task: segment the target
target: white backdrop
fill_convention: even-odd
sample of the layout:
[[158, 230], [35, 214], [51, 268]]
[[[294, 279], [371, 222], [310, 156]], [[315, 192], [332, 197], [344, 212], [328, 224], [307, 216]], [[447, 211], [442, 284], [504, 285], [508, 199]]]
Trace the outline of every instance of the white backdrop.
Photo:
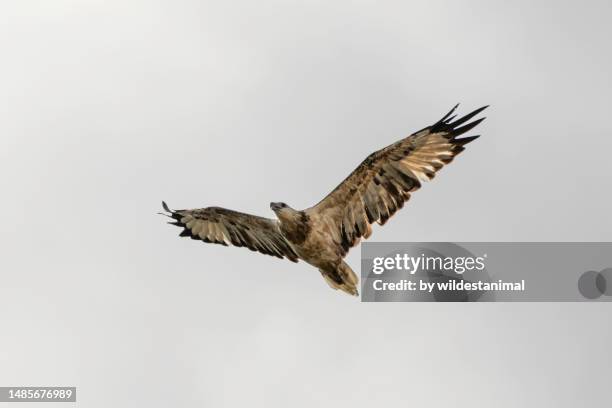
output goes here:
[[[269, 201], [284, 201], [297, 208], [309, 207], [323, 197], [371, 152], [439, 119], [457, 101], [463, 113], [488, 103], [487, 120], [477, 129], [483, 136], [424, 188], [383, 228], [375, 228], [372, 241], [611, 241], [610, 188], [612, 132], [609, 116], [611, 101], [611, 2], [495, 1], [300, 2], [118, 1], [19, 1], [0, 4], [0, 186], [1, 190], [0, 385], [77, 385], [79, 407], [367, 406], [397, 404], [416, 406], [574, 407], [603, 405], [609, 400], [611, 313], [607, 304], [367, 304], [329, 289], [315, 268], [239, 250], [177, 238], [178, 231], [157, 214], [162, 198], [175, 208], [218, 205], [270, 217]], [[351, 251], [347, 261], [359, 272], [359, 249]]]

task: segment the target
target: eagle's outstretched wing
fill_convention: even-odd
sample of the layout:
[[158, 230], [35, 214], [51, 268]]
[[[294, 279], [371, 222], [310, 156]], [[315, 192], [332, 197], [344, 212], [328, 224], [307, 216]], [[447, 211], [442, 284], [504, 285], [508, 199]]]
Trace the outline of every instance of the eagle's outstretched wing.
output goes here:
[[480, 123], [484, 118], [469, 122], [475, 116], [484, 110], [487, 106], [478, 109], [453, 122], [456, 105], [451, 111], [436, 123], [368, 156], [349, 176], [318, 204], [306, 210], [307, 214], [314, 220], [322, 222], [328, 226], [343, 255], [352, 247], [358, 243], [361, 237], [367, 238], [371, 233], [371, 224], [376, 222], [382, 225], [410, 198], [410, 193], [420, 188], [420, 181], [430, 180], [446, 164], [450, 163], [457, 154], [464, 150], [463, 146], [479, 136], [457, 138]]
[[246, 247], [253, 251], [257, 251], [264, 254], [288, 259], [294, 262], [298, 262], [298, 257], [278, 229], [276, 221], [269, 219], [218, 207], [211, 207], [199, 209], [183, 210], [172, 210], [162, 201], [163, 208], [170, 214], [165, 214], [176, 220], [170, 224], [184, 228], [180, 235], [210, 243], [225, 245], [233, 245], [239, 247]]

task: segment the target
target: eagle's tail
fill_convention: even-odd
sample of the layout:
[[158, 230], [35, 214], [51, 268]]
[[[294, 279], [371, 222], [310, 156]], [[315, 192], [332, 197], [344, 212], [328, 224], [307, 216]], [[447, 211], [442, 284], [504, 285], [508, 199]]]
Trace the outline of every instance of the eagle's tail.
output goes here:
[[335, 267], [325, 268], [319, 269], [326, 282], [334, 289], [339, 289], [346, 293], [357, 297], [359, 293], [357, 288], [358, 280], [357, 276], [349, 265], [343, 261]]

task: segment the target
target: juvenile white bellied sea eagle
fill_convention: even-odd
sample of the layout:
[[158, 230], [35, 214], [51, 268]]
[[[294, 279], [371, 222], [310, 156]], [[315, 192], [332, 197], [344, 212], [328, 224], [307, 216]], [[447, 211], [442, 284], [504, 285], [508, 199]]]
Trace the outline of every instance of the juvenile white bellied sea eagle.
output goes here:
[[305, 210], [296, 210], [281, 202], [270, 203], [270, 207], [278, 219], [270, 219], [218, 207], [210, 207], [198, 209], [172, 210], [162, 201], [163, 208], [173, 220], [172, 224], [184, 228], [180, 235], [205, 242], [242, 247], [295, 262], [301, 259], [317, 268], [330, 286], [352, 295], [358, 295], [358, 277], [343, 260], [350, 248], [358, 244], [361, 238], [368, 238], [372, 231], [371, 224], [376, 222], [382, 226], [410, 197], [411, 193], [419, 189], [422, 181], [433, 179], [438, 170], [452, 161], [455, 156], [464, 150], [464, 146], [479, 136], [457, 138], [477, 126], [484, 118], [469, 122], [488, 106], [482, 107], [454, 121], [456, 106], [436, 123], [369, 155], [352, 173], [318, 204]]

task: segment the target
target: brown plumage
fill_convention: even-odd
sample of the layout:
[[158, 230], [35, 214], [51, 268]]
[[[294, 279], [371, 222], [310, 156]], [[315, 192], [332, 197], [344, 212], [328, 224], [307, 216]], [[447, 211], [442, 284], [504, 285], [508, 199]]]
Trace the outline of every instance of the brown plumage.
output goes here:
[[410, 197], [412, 193], [421, 187], [421, 181], [431, 180], [439, 169], [452, 161], [455, 156], [464, 150], [464, 146], [479, 136], [457, 138], [479, 124], [484, 118], [469, 122], [488, 106], [482, 107], [453, 122], [456, 105], [451, 111], [436, 123], [369, 155], [352, 173], [318, 204], [302, 211], [295, 210], [283, 203], [271, 203], [270, 207], [276, 213], [277, 221], [217, 207], [188, 210], [170, 210], [164, 202], [163, 208], [173, 220], [172, 224], [184, 228], [180, 235], [208, 242], [225, 245], [244, 246], [252, 250], [296, 262], [301, 259], [317, 268], [331, 287], [357, 296], [357, 276], [343, 260], [349, 249], [371, 234], [373, 223], [384, 224]]

